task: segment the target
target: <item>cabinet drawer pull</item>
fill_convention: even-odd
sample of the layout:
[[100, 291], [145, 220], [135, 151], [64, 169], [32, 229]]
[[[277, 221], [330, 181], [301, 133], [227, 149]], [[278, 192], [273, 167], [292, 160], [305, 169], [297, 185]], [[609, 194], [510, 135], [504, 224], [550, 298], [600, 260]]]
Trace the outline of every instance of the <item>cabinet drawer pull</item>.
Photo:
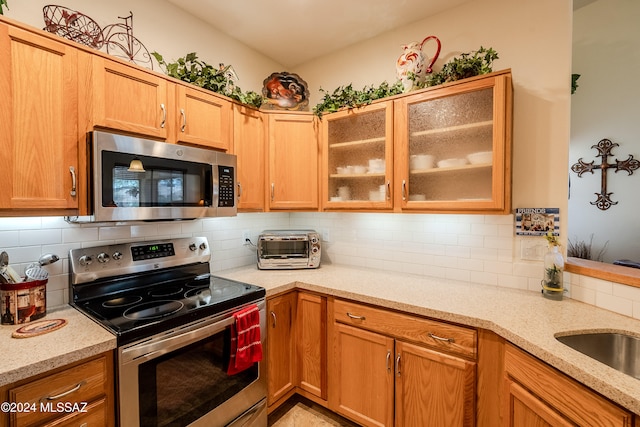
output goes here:
[[387, 181], [386, 186], [386, 200], [390, 200], [391, 196], [391, 190], [390, 181]]
[[455, 343], [455, 339], [453, 338], [445, 338], [437, 336], [432, 333], [428, 333], [428, 336], [433, 339], [435, 340], [447, 342], [451, 343]]
[[162, 113], [162, 118], [160, 126], [160, 128], [164, 128], [165, 127], [166, 119], [167, 118], [165, 105], [162, 103], [161, 102], [160, 106]]
[[271, 201], [275, 201], [274, 200], [275, 184], [273, 183], [271, 183]]
[[406, 180], [402, 180], [402, 200], [405, 201], [406, 199]]
[[181, 133], [182, 131], [184, 134], [186, 127], [187, 124], [186, 119], [186, 114], [184, 109], [180, 109], [180, 113], [182, 117]]
[[386, 356], [386, 366], [387, 372], [391, 372], [391, 367], [390, 362], [391, 356], [391, 352], [389, 349]]
[[80, 381], [76, 386], [69, 390], [53, 396], [49, 396], [43, 397], [39, 400], [42, 401], [48, 401], [57, 400], [68, 395], [77, 391], [84, 385], [87, 384], [85, 380]]
[[72, 181], [72, 187], [70, 193], [70, 195], [75, 197], [76, 195], [77, 185], [75, 169], [73, 166], [70, 166], [69, 169], [71, 175]]
[[349, 312], [346, 313], [349, 318], [357, 320], [362, 320], [362, 321], [366, 320], [365, 316], [360, 316], [352, 314]]
[[396, 376], [399, 377], [401, 376], [400, 367], [400, 361], [401, 357], [399, 352], [395, 360], [395, 366]]
[[240, 199], [242, 195], [242, 187], [240, 182], [238, 182], [237, 187], [238, 187], [238, 191], [237, 198]]
[[276, 315], [274, 311], [271, 311], [270, 314], [272, 318], [272, 328], [275, 328], [277, 324], [277, 319]]

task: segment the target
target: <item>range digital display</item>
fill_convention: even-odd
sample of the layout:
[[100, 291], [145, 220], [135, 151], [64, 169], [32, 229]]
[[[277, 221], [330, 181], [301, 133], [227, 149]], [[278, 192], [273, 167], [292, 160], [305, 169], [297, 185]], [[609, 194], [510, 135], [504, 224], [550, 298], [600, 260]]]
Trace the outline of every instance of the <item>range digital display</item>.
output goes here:
[[173, 243], [165, 243], [161, 244], [154, 244], [139, 246], [131, 247], [133, 261], [148, 259], [158, 258], [170, 256], [174, 256], [175, 254]]

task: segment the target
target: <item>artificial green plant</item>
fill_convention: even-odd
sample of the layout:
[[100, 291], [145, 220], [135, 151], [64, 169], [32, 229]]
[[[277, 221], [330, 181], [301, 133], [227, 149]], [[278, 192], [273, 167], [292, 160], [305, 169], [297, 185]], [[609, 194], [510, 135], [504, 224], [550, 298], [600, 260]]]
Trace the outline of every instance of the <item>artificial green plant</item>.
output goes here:
[[197, 53], [189, 53], [184, 57], [178, 58], [175, 62], [169, 63], [165, 61], [161, 54], [157, 52], [152, 52], [152, 54], [167, 75], [211, 91], [225, 95], [242, 103], [259, 108], [263, 102], [263, 97], [255, 92], [250, 91], [244, 92], [236, 85], [234, 80], [228, 76], [231, 66], [227, 66], [220, 64], [219, 68], [210, 65], [205, 62], [197, 59]]
[[[497, 52], [491, 48], [487, 49], [481, 46], [478, 50], [468, 53], [464, 53], [445, 64], [440, 72], [429, 74], [424, 82], [418, 82], [415, 75], [409, 74], [409, 78], [414, 80], [416, 89], [424, 88], [492, 72], [492, 62], [498, 58]], [[324, 113], [331, 113], [343, 108], [356, 108], [370, 103], [375, 100], [403, 93], [403, 85], [398, 79], [394, 84], [390, 84], [385, 81], [378, 87], [370, 86], [360, 90], [353, 89], [352, 84], [345, 86], [340, 86], [331, 93], [320, 88], [320, 90], [324, 95], [321, 101], [313, 108], [313, 112], [319, 117]]]

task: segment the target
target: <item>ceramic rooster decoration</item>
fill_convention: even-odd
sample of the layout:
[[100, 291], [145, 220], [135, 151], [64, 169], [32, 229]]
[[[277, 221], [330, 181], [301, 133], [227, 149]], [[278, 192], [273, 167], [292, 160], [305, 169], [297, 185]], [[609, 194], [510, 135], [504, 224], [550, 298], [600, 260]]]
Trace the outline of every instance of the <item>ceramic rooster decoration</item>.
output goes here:
[[[432, 68], [439, 55], [441, 48], [440, 40], [435, 36], [427, 36], [421, 43], [415, 42], [402, 46], [403, 52], [396, 62], [397, 77], [403, 83], [403, 90], [405, 93], [410, 91], [419, 83], [425, 81], [426, 75], [432, 72]], [[434, 57], [430, 59], [423, 54], [423, 45], [430, 40], [434, 40], [437, 46]]]

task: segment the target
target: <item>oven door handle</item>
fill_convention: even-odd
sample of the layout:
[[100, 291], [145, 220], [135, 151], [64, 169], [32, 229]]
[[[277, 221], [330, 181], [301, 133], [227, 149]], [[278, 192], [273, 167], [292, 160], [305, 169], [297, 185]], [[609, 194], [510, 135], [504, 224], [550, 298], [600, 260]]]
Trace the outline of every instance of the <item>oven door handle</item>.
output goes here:
[[[206, 324], [207, 321], [188, 325], [171, 333], [166, 336], [162, 337], [153, 338], [145, 342], [123, 347], [120, 351], [120, 363], [123, 364], [135, 361], [136, 364], [140, 364], [184, 346], [203, 339], [222, 331], [226, 328], [231, 326], [235, 321], [232, 315], [222, 318], [208, 319], [209, 324]], [[264, 301], [257, 302], [260, 314], [260, 321], [261, 331], [265, 328], [266, 305]]]
[[171, 335], [167, 337], [162, 337], [128, 347], [123, 348], [121, 355], [121, 362], [124, 363], [134, 361], [139, 364], [169, 352], [217, 333], [232, 325], [235, 322], [233, 316], [225, 319], [217, 321], [211, 324], [204, 326], [200, 323], [186, 327], [184, 331], [176, 331], [176, 335]]

